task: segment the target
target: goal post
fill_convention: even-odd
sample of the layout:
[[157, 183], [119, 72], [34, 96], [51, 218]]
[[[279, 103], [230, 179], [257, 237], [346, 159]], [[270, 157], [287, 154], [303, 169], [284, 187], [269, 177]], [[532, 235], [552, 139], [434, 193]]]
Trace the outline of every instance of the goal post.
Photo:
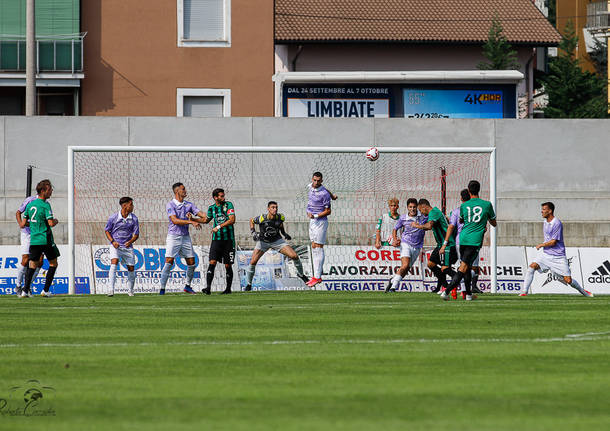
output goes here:
[[[186, 184], [189, 199], [204, 211], [211, 202], [211, 190], [216, 187], [226, 188], [227, 200], [234, 201], [240, 225], [236, 229], [236, 241], [247, 237], [249, 230], [244, 234], [245, 221], [265, 211], [267, 201], [281, 199], [280, 212], [285, 213], [292, 230], [296, 223], [300, 241], [308, 245], [305, 210], [306, 202], [306, 187], [314, 170], [324, 173], [324, 185], [339, 196], [340, 200], [330, 219], [329, 233], [335, 223], [339, 224], [328, 244], [355, 245], [370, 245], [371, 233], [367, 226], [374, 222], [381, 211], [387, 210], [387, 196], [400, 196], [401, 202], [408, 197], [426, 198], [440, 206], [440, 168], [446, 168], [443, 192], [447, 194], [448, 210], [459, 206], [459, 190], [465, 188], [469, 180], [477, 178], [482, 184], [481, 196], [490, 200], [496, 210], [496, 153], [494, 147], [377, 147], [381, 156], [373, 163], [364, 156], [369, 147], [238, 146], [70, 146], [68, 150], [68, 198], [69, 294], [75, 294], [75, 279], [78, 275], [76, 245], [107, 244], [101, 234], [108, 216], [118, 210], [118, 199], [125, 195], [133, 196], [136, 206], [134, 213], [148, 226], [138, 242], [164, 244], [167, 227], [165, 204], [172, 199], [171, 184], [179, 181]], [[490, 229], [489, 237], [490, 291], [496, 294], [497, 282], [497, 254], [496, 229]]]

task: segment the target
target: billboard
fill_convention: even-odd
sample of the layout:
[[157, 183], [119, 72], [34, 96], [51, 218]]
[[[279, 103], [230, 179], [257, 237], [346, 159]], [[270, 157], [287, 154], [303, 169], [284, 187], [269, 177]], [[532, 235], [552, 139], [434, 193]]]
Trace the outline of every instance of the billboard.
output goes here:
[[403, 113], [405, 118], [486, 118], [491, 119], [504, 118], [504, 107], [505, 95], [503, 90], [447, 89], [417, 88], [404, 89], [403, 102]]

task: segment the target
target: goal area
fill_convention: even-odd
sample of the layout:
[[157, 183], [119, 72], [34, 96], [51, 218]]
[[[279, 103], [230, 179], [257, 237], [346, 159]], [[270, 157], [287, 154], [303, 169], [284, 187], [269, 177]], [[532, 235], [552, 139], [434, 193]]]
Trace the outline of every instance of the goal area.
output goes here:
[[[68, 187], [69, 292], [74, 294], [76, 279], [91, 276], [94, 293], [105, 293], [105, 288], [100, 281], [95, 287], [103, 248], [110, 247], [103, 231], [109, 216], [120, 210], [119, 199], [126, 195], [134, 199], [134, 213], [140, 221], [140, 237], [136, 243], [139, 257], [147, 261], [136, 267], [137, 276], [157, 280], [161, 270], [168, 225], [166, 204], [173, 199], [172, 184], [180, 182], [186, 186], [187, 199], [205, 213], [213, 202], [212, 191], [217, 188], [225, 189], [226, 199], [234, 204], [236, 213], [235, 234], [237, 251], [250, 251], [254, 247], [249, 228], [250, 218], [266, 213], [268, 201], [275, 201], [286, 220], [286, 230], [292, 237], [291, 244], [306, 254], [310, 244], [308, 232], [309, 220], [306, 213], [308, 186], [315, 171], [323, 173], [323, 185], [339, 198], [332, 201], [327, 240], [327, 256], [337, 253], [333, 258], [335, 262], [347, 261], [353, 247], [374, 250], [375, 224], [381, 215], [388, 212], [388, 199], [395, 197], [400, 201], [399, 213], [405, 213], [407, 198], [426, 199], [447, 214], [460, 205], [460, 192], [474, 178], [481, 183], [481, 198], [491, 201], [496, 209], [495, 147], [378, 147], [380, 157], [375, 161], [367, 160], [365, 147], [287, 147], [226, 146], [186, 147], [78, 146], [68, 148]], [[190, 227], [193, 244], [199, 250], [196, 282], [200, 282], [207, 266], [207, 250], [211, 241], [211, 223], [200, 230]], [[490, 268], [497, 268], [496, 230], [491, 228], [484, 240]], [[178, 291], [181, 278], [177, 275], [168, 283], [169, 291]], [[496, 270], [490, 270], [490, 292], [496, 292]], [[427, 233], [425, 244], [428, 248], [434, 245], [433, 233]], [[426, 264], [422, 260], [421, 283], [425, 282], [423, 272]], [[156, 261], [145, 254], [157, 253]], [[238, 286], [240, 277], [235, 277]]]

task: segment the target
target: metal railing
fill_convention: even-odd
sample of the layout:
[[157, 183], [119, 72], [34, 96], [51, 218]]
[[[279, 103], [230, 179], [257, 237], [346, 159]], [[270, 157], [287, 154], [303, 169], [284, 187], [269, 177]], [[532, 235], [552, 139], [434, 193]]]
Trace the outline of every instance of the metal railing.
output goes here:
[[607, 31], [609, 27], [609, 16], [610, 18], [609, 11], [608, 2], [605, 0], [587, 4], [587, 21], [586, 28], [591, 29], [598, 29], [603, 31]]
[[[37, 63], [36, 67], [37, 73], [44, 72], [69, 72], [73, 74], [79, 72], [83, 72], [83, 43], [86, 33], [81, 34], [42, 36], [37, 36], [36, 41], [37, 56], [36, 54]], [[5, 72], [18, 72], [25, 71], [26, 53], [26, 41], [24, 36], [20, 36], [0, 35], [0, 71]]]

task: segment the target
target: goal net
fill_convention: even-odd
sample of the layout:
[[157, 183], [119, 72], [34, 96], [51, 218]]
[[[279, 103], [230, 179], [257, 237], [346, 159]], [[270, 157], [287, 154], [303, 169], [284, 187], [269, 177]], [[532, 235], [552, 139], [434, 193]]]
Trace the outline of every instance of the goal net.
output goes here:
[[[247, 265], [254, 243], [250, 237], [249, 218], [266, 213], [268, 200], [278, 202], [279, 212], [285, 215], [287, 232], [292, 236], [291, 243], [302, 258], [306, 272], [310, 274], [308, 220], [306, 212], [308, 186], [315, 171], [323, 172], [323, 185], [339, 197], [333, 201], [326, 244], [325, 284], [317, 288], [332, 290], [355, 281], [376, 283], [387, 280], [391, 274], [380, 274], [372, 269], [352, 271], [351, 266], [387, 266], [389, 271], [401, 265], [393, 247], [374, 249], [376, 220], [388, 211], [388, 199], [394, 197], [400, 200], [399, 213], [406, 212], [406, 199], [425, 199], [448, 213], [460, 205], [460, 192], [472, 178], [482, 183], [481, 197], [495, 202], [494, 150], [490, 148], [379, 148], [380, 156], [374, 163], [365, 157], [366, 148], [252, 147], [69, 147], [69, 241], [71, 253], [71, 292], [77, 280], [90, 277], [92, 293], [104, 293], [108, 290], [109, 246], [104, 230], [108, 217], [120, 210], [119, 199], [123, 196], [131, 196], [140, 225], [140, 237], [136, 243], [136, 292], [155, 292], [163, 265], [168, 222], [165, 205], [173, 198], [172, 183], [183, 182], [188, 194], [186, 200], [193, 202], [204, 214], [213, 202], [212, 190], [219, 187], [225, 190], [227, 200], [234, 204], [236, 213], [235, 234], [238, 253], [234, 274]], [[269, 252], [257, 268], [255, 283], [259, 289], [296, 289], [303, 286], [290, 263], [280, 255]], [[210, 224], [201, 230], [189, 228], [197, 256], [197, 266], [193, 289], [205, 283], [209, 246], [211, 241]], [[166, 290], [179, 291], [184, 285], [185, 263], [178, 258]], [[426, 289], [425, 255], [405, 282], [411, 281], [416, 290]], [[224, 268], [218, 264], [213, 290], [224, 289]], [[117, 280], [117, 292], [126, 289], [126, 268], [121, 265]], [[492, 245], [488, 263], [495, 268], [495, 237], [488, 234], [486, 246]], [[242, 277], [235, 276], [233, 290], [239, 290]], [[432, 234], [427, 233], [425, 245], [432, 246], [434, 242]]]

